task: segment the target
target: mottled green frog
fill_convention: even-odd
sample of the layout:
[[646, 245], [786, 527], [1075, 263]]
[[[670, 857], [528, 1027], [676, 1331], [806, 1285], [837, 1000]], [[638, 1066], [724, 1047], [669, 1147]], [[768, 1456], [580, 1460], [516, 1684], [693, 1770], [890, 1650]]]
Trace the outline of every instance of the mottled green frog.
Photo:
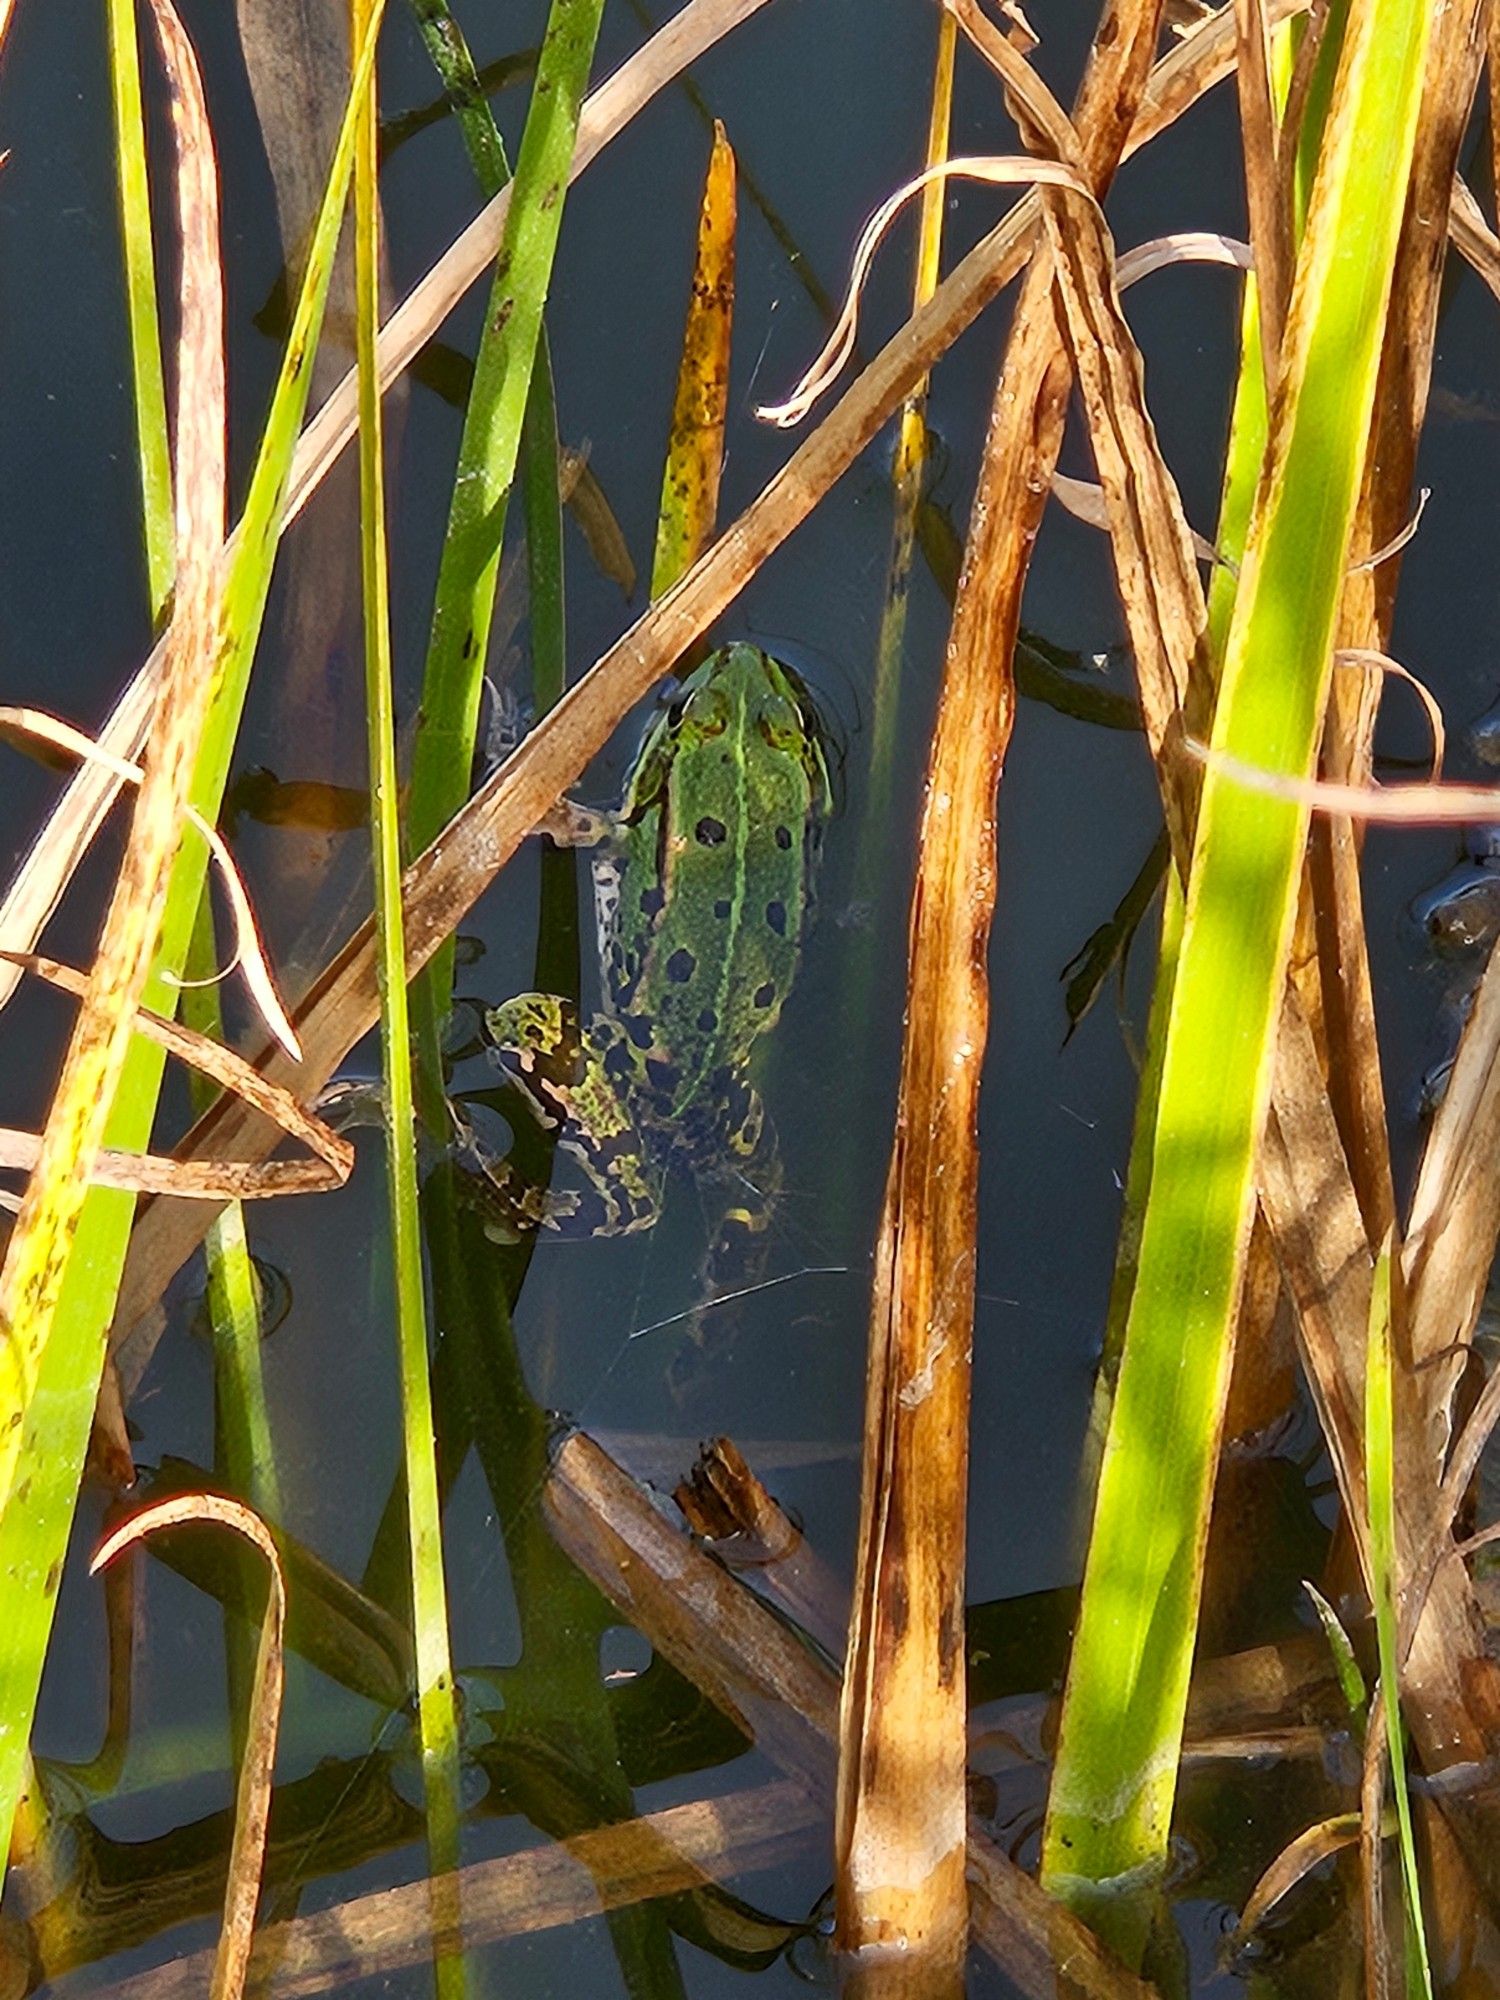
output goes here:
[[593, 874], [604, 1010], [584, 1024], [569, 1001], [541, 993], [521, 994], [484, 1014], [493, 1059], [520, 1085], [541, 1120], [559, 1129], [559, 1147], [580, 1164], [587, 1185], [582, 1189], [524, 1189], [503, 1161], [485, 1163], [494, 1196], [490, 1228], [501, 1236], [539, 1225], [569, 1236], [631, 1233], [656, 1222], [668, 1173], [682, 1168], [698, 1182], [729, 1186], [728, 1213], [757, 1228], [774, 1178], [774, 1149], [751, 1071], [756, 1048], [775, 1025], [795, 978], [830, 787], [821, 726], [807, 691], [795, 673], [748, 643], [716, 651], [685, 680], [649, 730], [629, 773], [620, 810], [611, 816], [576, 813], [554, 835], [597, 846]]

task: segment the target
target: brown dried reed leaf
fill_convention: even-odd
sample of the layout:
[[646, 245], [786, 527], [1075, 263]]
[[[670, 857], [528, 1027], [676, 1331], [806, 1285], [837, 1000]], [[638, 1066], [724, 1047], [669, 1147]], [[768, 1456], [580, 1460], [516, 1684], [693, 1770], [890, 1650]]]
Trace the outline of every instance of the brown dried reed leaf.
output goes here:
[[1490, 227], [1478, 202], [1460, 175], [1454, 175], [1449, 222], [1453, 244], [1496, 298], [1500, 300], [1500, 239]]
[[[911, 920], [906, 1018], [896, 1128], [877, 1249], [871, 1309], [860, 1532], [842, 1704], [835, 1840], [839, 1939], [848, 1950], [904, 1939], [912, 1964], [947, 1971], [965, 1936], [964, 1859], [965, 1692], [961, 1645], [975, 1232], [978, 1088], [989, 1027], [987, 944], [995, 901], [995, 801], [1015, 708], [1010, 670], [1026, 566], [1057, 459], [1070, 374], [1053, 317], [1051, 259], [1034, 256], [1021, 291], [994, 401], [960, 578], [929, 765]], [[1036, 177], [1070, 189], [1104, 187], [1123, 149], [1152, 64], [1160, 11], [1152, 3], [1108, 10], [1080, 89], [1076, 140], [1061, 109], [1032, 91], [1023, 110], [1063, 154], [1063, 167]], [[1094, 211], [1094, 193], [1069, 192], [1070, 204]]]
[[1281, 129], [1271, 83], [1269, 29], [1263, 0], [1233, 0], [1238, 54], [1236, 73], [1240, 117], [1239, 121], [1251, 239], [1258, 277], [1257, 298], [1268, 404], [1274, 392], [1293, 265], [1290, 164], [1295, 155], [1295, 144], [1281, 145]]
[[260, 1893], [284, 1675], [283, 1640], [286, 1606], [285, 1585], [276, 1544], [261, 1518], [242, 1502], [210, 1492], [173, 1497], [148, 1507], [112, 1532], [94, 1555], [89, 1572], [94, 1575], [120, 1553], [159, 1530], [190, 1523], [223, 1525], [250, 1542], [268, 1563], [270, 1583], [250, 1696], [244, 1755], [240, 1773], [222, 1927], [215, 1956], [209, 2000], [241, 2000], [254, 1936], [254, 1920]]
[[[128, 1048], [139, 998], [150, 970], [203, 725], [212, 693], [217, 606], [214, 565], [224, 535], [225, 425], [222, 289], [220, 276], [216, 168], [201, 83], [192, 50], [168, 0], [153, 0], [153, 13], [170, 87], [181, 261], [176, 421], [177, 595], [144, 776], [98, 950], [57, 1083], [37, 1159], [0, 1273], [0, 1323], [7, 1331], [0, 1374], [0, 1404], [17, 1419], [28, 1405], [50, 1331], [71, 1247]], [[0, 1495], [9, 1490], [23, 1427], [11, 1420], [0, 1448]]]
[[[267, 1117], [282, 1135], [306, 1145], [314, 1160], [268, 1163], [187, 1159], [100, 1149], [91, 1178], [96, 1184], [217, 1202], [323, 1191], [345, 1183], [353, 1164], [353, 1149], [348, 1141], [306, 1110], [290, 1092], [270, 1081], [231, 1050], [193, 1030], [140, 1007], [135, 1018], [136, 1029]], [[83, 974], [43, 955], [0, 950], [0, 958], [79, 998], [87, 985]], [[25, 1169], [32, 1166], [40, 1143], [36, 1135], [0, 1127], [0, 1167]]]
[[[1471, 1339], [1500, 1224], [1500, 1093], [1486, 1088], [1497, 1050], [1500, 968], [1492, 955], [1461, 1039], [1448, 1090], [1434, 1120], [1413, 1196], [1404, 1261], [1412, 1355], [1419, 1360]], [[1468, 192], [1456, 175], [1457, 156], [1475, 91], [1484, 43], [1479, 0], [1467, 0], [1438, 17], [1417, 156], [1422, 178], [1414, 180], [1411, 208], [1451, 190], [1456, 213]], [[1395, 362], [1401, 408], [1409, 412], [1408, 432], [1420, 425], [1429, 383], [1442, 261], [1429, 226], [1417, 240], [1424, 315], [1411, 309], [1403, 327], [1392, 330], [1404, 349]], [[1454, 1380], [1448, 1370], [1427, 1370], [1431, 1435], [1439, 1447], [1447, 1429], [1442, 1408]], [[1414, 458], [1415, 435], [1406, 446], [1406, 466]]]
[[1231, 1942], [1238, 1945], [1250, 1938], [1269, 1913], [1299, 1882], [1328, 1859], [1358, 1843], [1360, 1832], [1360, 1814], [1351, 1812], [1331, 1817], [1304, 1830], [1281, 1851], [1257, 1881], [1235, 1927]]
[[[1141, 359], [1120, 306], [1114, 279], [1112, 245], [1097, 203], [1071, 200], [1049, 188], [1042, 192], [1043, 209], [1069, 341], [1111, 529], [1117, 581], [1136, 659], [1138, 683], [1147, 735], [1160, 770], [1179, 863], [1185, 860], [1191, 842], [1191, 794], [1179, 794], [1165, 753], [1195, 670], [1202, 671], [1207, 614], [1191, 535], [1174, 481], [1164, 464], [1145, 402]], [[980, 13], [973, 0], [944, 0], [1034, 130], [1076, 159], [1078, 141], [1041, 80]]]
[[[1401, 547], [1429, 382], [1458, 153], [1477, 85], [1481, 49], [1475, 31], [1477, 0], [1461, 0], [1436, 16], [1428, 56], [1411, 182], [1388, 312], [1370, 443], [1336, 634], [1334, 648], [1388, 651], [1399, 565], [1388, 553]], [[1352, 1174], [1373, 1243], [1395, 1226], [1395, 1196], [1359, 874], [1359, 829], [1343, 819], [1318, 819], [1312, 829], [1310, 873], [1318, 950], [1318, 1000], [1328, 1049], [1330, 1089]], [[1338, 781], [1363, 782], [1370, 776], [1376, 696], [1374, 689], [1335, 675], [1325, 727], [1324, 775]], [[1399, 1338], [1410, 1343], [1405, 1294], [1398, 1285], [1393, 1303]], [[1422, 1393], [1439, 1385], [1430, 1374], [1420, 1386]], [[1370, 549], [1379, 557], [1357, 560]]]
[[1258, 1167], [1258, 1187], [1295, 1315], [1305, 1374], [1329, 1448], [1346, 1513], [1368, 1578], [1365, 1542], [1368, 1517], [1363, 1466], [1363, 1333], [1368, 1325], [1372, 1262], [1364, 1220], [1349, 1173], [1313, 1034], [1296, 990], [1289, 986], [1279, 1023], [1272, 1101]]

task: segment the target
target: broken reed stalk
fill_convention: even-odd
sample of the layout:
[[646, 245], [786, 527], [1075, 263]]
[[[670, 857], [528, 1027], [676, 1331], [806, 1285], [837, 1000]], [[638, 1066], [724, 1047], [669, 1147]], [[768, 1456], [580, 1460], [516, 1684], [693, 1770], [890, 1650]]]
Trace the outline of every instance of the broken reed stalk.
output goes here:
[[[940, 1980], [958, 1975], [969, 1924], [964, 1864], [966, 1703], [963, 1634], [968, 1425], [976, 1219], [978, 1094], [989, 1029], [987, 951], [995, 894], [995, 796], [1015, 711], [1011, 667], [1026, 569], [1059, 451], [1070, 378], [1054, 315], [1052, 258], [1039, 246], [1023, 281], [992, 411], [960, 579], [930, 760], [913, 898], [902, 1074], [871, 1308], [860, 1532], [842, 1702], [836, 1836], [838, 1940], [846, 1952], [900, 1951]], [[1081, 168], [1101, 193], [1122, 153], [1151, 68], [1160, 9], [1149, 1], [1105, 14], [1079, 94], [1079, 128], [1090, 136]]]
[[[565, 1551], [649, 1641], [741, 1726], [788, 1775], [825, 1785], [832, 1769], [838, 1700], [836, 1675], [755, 1594], [666, 1520], [651, 1499], [590, 1437], [575, 1432], [559, 1446], [542, 1500], [548, 1522]], [[970, 1824], [967, 1851], [976, 1939], [1029, 2000], [1152, 2000], [1153, 1989], [1125, 1970], [1077, 1919], [1051, 1901], [1031, 1878], [1009, 1861], [982, 1829]]]

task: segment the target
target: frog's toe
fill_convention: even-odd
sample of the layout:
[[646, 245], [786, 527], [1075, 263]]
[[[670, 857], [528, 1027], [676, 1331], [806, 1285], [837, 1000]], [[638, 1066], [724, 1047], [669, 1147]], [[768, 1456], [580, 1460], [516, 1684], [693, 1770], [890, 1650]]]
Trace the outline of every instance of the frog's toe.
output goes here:
[[482, 1028], [493, 1053], [511, 1056], [521, 1067], [534, 1067], [539, 1062], [554, 1064], [563, 1059], [575, 1060], [581, 1041], [578, 1013], [573, 1003], [562, 996], [533, 992], [517, 995], [484, 1012]]

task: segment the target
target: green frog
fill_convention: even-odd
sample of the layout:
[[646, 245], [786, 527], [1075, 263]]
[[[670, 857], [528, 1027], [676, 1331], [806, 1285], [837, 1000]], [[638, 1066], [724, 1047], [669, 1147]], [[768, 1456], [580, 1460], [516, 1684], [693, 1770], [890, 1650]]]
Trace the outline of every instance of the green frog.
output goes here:
[[485, 1012], [484, 1031], [492, 1055], [583, 1172], [581, 1190], [524, 1187], [505, 1161], [484, 1160], [490, 1233], [507, 1239], [537, 1225], [570, 1237], [630, 1234], [653, 1226], [672, 1170], [732, 1189], [725, 1217], [755, 1231], [764, 1225], [775, 1177], [774, 1144], [751, 1072], [755, 1050], [776, 1024], [795, 977], [830, 784], [820, 721], [801, 679], [753, 645], [737, 643], [714, 653], [689, 675], [651, 726], [629, 773], [619, 812], [601, 816], [570, 809], [547, 829], [556, 838], [596, 846], [592, 869], [604, 1005], [587, 1023], [568, 1000], [544, 993], [525, 993]]

